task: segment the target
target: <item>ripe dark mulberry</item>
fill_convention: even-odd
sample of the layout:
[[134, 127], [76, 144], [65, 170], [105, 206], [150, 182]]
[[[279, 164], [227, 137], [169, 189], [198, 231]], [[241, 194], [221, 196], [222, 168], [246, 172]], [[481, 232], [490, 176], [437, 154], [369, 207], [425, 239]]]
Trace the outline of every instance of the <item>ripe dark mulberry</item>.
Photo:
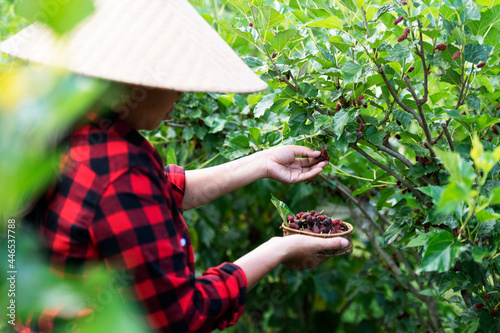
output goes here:
[[498, 311], [494, 310], [492, 310], [491, 309], [490, 314], [495, 317], [498, 315]]
[[329, 161], [330, 158], [326, 150], [327, 149], [323, 149], [322, 151], [321, 149], [321, 153], [320, 155], [317, 159], [321, 162], [322, 161]]
[[485, 66], [487, 64], [485, 62], [481, 62], [476, 66], [479, 68], [481, 68]]
[[271, 56], [273, 59], [276, 58], [276, 52], [273, 52]]
[[474, 306], [476, 309], [480, 309], [484, 307], [484, 304], [480, 303], [475, 304]]
[[408, 69], [407, 73], [408, 71], [409, 73], [413, 71], [415, 69], [414, 66], [412, 66]]
[[400, 134], [396, 134], [395, 136], [397, 140], [401, 140], [401, 135]]

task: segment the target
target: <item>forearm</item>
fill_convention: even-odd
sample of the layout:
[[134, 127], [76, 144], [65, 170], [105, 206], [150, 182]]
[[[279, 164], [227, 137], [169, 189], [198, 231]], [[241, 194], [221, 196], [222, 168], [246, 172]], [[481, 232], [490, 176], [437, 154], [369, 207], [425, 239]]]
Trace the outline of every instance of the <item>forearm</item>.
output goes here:
[[186, 181], [183, 202], [183, 209], [188, 210], [202, 205], [218, 198], [223, 195], [245, 186], [259, 179], [264, 178], [266, 174], [264, 160], [261, 155], [262, 151], [224, 164], [204, 169], [186, 171], [185, 176]]
[[240, 267], [245, 273], [247, 281], [247, 290], [251, 289], [256, 283], [280, 264], [284, 259], [286, 255], [286, 250], [281, 237], [275, 237], [235, 261], [234, 264]]

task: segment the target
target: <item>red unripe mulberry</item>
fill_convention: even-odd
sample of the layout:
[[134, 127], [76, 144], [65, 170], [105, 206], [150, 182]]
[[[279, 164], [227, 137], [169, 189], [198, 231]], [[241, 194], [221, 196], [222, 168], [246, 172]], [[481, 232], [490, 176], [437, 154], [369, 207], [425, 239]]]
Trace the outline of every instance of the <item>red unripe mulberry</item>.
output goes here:
[[480, 303], [475, 304], [474, 306], [476, 309], [480, 309], [484, 307], [484, 304]]
[[364, 99], [364, 95], [359, 95], [361, 96], [358, 96], [359, 101], [360, 100]]
[[407, 72], [411, 72], [415, 69], [414, 66], [411, 66], [408, 70]]
[[500, 106], [497, 106], [495, 109], [498, 111], [499, 109], [500, 111]]
[[438, 44], [437, 46], [436, 44], [435, 50], [443, 51], [446, 50], [447, 46], [447, 44]]
[[403, 16], [399, 16], [398, 18], [394, 20], [393, 24], [396, 25], [398, 24], [404, 19]]
[[488, 294], [484, 294], [483, 296], [487, 299], [490, 299], [492, 297]]
[[363, 132], [364, 128], [365, 130], [365, 125], [361, 125], [358, 129], [359, 132]]
[[453, 56], [453, 58], [454, 60], [460, 57], [461, 56], [461, 52], [459, 51], [457, 51]]
[[276, 52], [273, 52], [271, 57], [274, 59], [276, 56]]
[[251, 22], [249, 22], [249, 26], [252, 27], [253, 27], [253, 23]]
[[484, 67], [486, 64], [485, 62], [482, 62], [478, 64], [477, 67], [480, 68]]
[[339, 111], [341, 108], [341, 106], [338, 102], [336, 105], [336, 111]]
[[490, 314], [495, 317], [498, 315], [498, 311], [494, 310], [492, 310], [491, 309]]
[[402, 1], [401, 4], [403, 5], [407, 5], [407, 1]]

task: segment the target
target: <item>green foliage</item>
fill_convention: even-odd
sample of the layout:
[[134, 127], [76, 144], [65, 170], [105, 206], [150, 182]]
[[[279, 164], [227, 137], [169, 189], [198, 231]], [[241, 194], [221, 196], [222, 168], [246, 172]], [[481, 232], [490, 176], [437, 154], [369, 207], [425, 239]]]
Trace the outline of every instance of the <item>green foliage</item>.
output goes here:
[[[491, 314], [500, 301], [498, 297], [500, 226], [500, 179], [499, 120], [500, 1], [465, 0], [386, 2], [306, 0], [200, 1], [191, 2], [254, 71], [269, 83], [268, 91], [243, 96], [232, 94], [185, 94], [166, 126], [145, 134], [166, 161], [192, 169], [214, 165], [280, 144], [303, 144], [317, 149], [325, 147], [332, 159], [321, 175], [307, 184], [284, 185], [264, 179], [185, 214], [200, 272], [223, 261], [231, 261], [279, 233], [280, 216], [268, 200], [273, 195], [284, 201], [293, 211], [324, 210], [355, 225], [354, 252], [347, 257], [331, 259], [312, 271], [295, 272], [280, 266], [248, 293], [247, 310], [237, 325], [227, 331], [282, 332], [419, 332], [424, 331], [499, 332], [499, 318]], [[106, 87], [77, 78], [49, 76], [49, 84], [3, 66], [0, 98], [1, 151], [4, 163], [0, 163], [1, 213], [10, 217], [47, 184], [54, 172], [56, 154], [47, 141], [53, 133], [61, 133]], [[13, 17], [13, 5], [2, 3], [2, 40], [27, 24], [23, 19]], [[55, 17], [45, 23], [63, 33], [79, 21], [78, 15], [69, 23]], [[46, 87], [41, 93], [25, 96], [20, 93], [27, 82]], [[27, 100], [37, 101], [35, 109], [22, 103]], [[441, 43], [448, 46], [442, 51], [435, 47]], [[485, 308], [473, 307], [480, 302]], [[396, 17], [404, 19], [395, 25]]]
[[[170, 127], [159, 129], [167, 134], [166, 150], [173, 147], [179, 162], [190, 168], [208, 165], [280, 144], [303, 144], [315, 148], [326, 147], [332, 159], [322, 175], [308, 185], [281, 186], [264, 180], [230, 196], [245, 203], [248, 208], [239, 218], [240, 207], [222, 198], [202, 209], [214, 208], [213, 216], [192, 212], [193, 231], [199, 237], [211, 229], [203, 242], [212, 249], [210, 264], [220, 240], [224, 245], [231, 230], [259, 230], [237, 239], [250, 248], [272, 235], [279, 235], [279, 217], [266, 202], [270, 192], [281, 199], [295, 211], [333, 207], [330, 216], [343, 206], [350, 209], [347, 220], [355, 224], [357, 248], [350, 257], [331, 260], [313, 271], [300, 273], [305, 278], [299, 283], [289, 277], [292, 272], [279, 268], [250, 292], [247, 312], [234, 330], [260, 331], [367, 331], [423, 331], [423, 326], [450, 331], [488, 332], [495, 330], [495, 319], [490, 313], [497, 305], [499, 206], [498, 124], [500, 89], [498, 78], [499, 47], [498, 38], [500, 3], [468, 1], [389, 3], [305, 1], [230, 1], [214, 4], [196, 3], [200, 11], [211, 14], [209, 20], [255, 72], [268, 81], [269, 91], [241, 97], [237, 95], [188, 95], [178, 106], [172, 123], [184, 124], [184, 129]], [[200, 117], [210, 136], [192, 137], [190, 142], [177, 142], [183, 132], [200, 125]], [[245, 252], [228, 246], [220, 249], [219, 260], [225, 260]], [[199, 265], [206, 268], [208, 248], [197, 247]], [[285, 301], [269, 301], [272, 290], [281, 291]], [[263, 194], [263, 202], [254, 201], [257, 188]], [[481, 311], [470, 306], [479, 302], [486, 304]], [[488, 302], [481, 296], [487, 292], [492, 296]], [[447, 44], [444, 51], [435, 48], [439, 44]], [[400, 16], [404, 19], [396, 26], [393, 21]], [[407, 37], [398, 42], [407, 28]], [[214, 100], [219, 108], [210, 108]]]

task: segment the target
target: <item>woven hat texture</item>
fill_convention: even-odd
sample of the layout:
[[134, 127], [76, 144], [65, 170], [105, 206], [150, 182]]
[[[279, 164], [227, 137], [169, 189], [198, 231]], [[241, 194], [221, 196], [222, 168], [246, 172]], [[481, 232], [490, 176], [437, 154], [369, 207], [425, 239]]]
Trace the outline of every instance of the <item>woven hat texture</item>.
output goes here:
[[68, 35], [58, 39], [50, 29], [39, 23], [32, 24], [18, 33], [0, 44], [0, 52], [36, 63], [63, 68], [79, 74], [127, 83], [188, 92], [249, 93], [267, 89], [267, 84], [258, 77], [204, 19], [198, 13], [187, 0], [96, 0], [96, 11]]

